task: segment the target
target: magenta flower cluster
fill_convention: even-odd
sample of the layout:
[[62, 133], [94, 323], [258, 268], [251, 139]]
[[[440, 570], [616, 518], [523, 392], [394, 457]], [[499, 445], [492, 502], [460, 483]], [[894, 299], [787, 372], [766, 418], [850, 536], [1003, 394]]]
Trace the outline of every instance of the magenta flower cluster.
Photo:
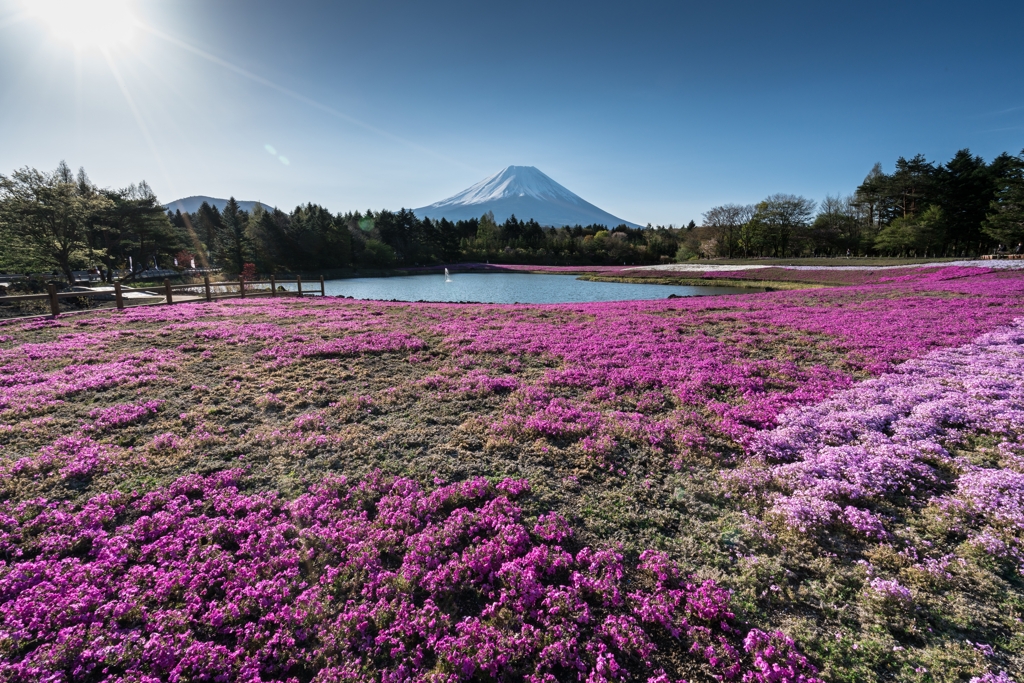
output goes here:
[[506, 480], [494, 486], [481, 478], [424, 492], [413, 481], [373, 476], [353, 484], [342, 478], [322, 482], [291, 503], [268, 493], [243, 494], [240, 471], [190, 477], [147, 495], [103, 494], [80, 506], [40, 501], [3, 504], [0, 513], [0, 615], [0, 678], [7, 680], [369, 680], [580, 680], [595, 681], [634, 680], [638, 670], [657, 683], [670, 680], [660, 663], [661, 647], [681, 648], [720, 680], [813, 682], [815, 670], [784, 635], [741, 630], [729, 609], [729, 592], [708, 581], [687, 580], [662, 553], [646, 552], [635, 567], [613, 550], [572, 549], [572, 530], [558, 514], [543, 515], [531, 527], [513, 499], [529, 490], [525, 481]]
[[909, 606], [913, 600], [913, 595], [910, 589], [902, 585], [896, 580], [888, 580], [880, 578], [874, 578], [869, 584], [870, 590], [883, 599], [899, 605], [905, 607]]
[[1014, 683], [1014, 681], [1005, 671], [1001, 671], [998, 673], [988, 672], [979, 677], [973, 677], [970, 679], [970, 683]]
[[58, 438], [53, 444], [44, 447], [35, 455], [18, 459], [11, 463], [0, 465], [0, 476], [8, 477], [25, 476], [39, 478], [54, 475], [64, 480], [76, 480], [86, 479], [97, 473], [106, 472], [125, 461], [123, 449], [113, 445], [96, 442], [89, 436], [80, 432], [73, 435]]
[[90, 411], [89, 416], [95, 420], [89, 429], [104, 431], [142, 421], [157, 413], [164, 401], [152, 400], [139, 405], [133, 404], [119, 404], [106, 408], [98, 408]]

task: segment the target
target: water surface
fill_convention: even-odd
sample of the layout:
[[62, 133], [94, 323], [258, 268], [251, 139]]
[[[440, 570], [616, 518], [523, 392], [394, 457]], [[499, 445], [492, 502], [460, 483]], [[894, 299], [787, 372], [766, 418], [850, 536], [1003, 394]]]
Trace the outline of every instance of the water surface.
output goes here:
[[567, 303], [663, 299], [672, 294], [679, 296], [719, 295], [752, 292], [750, 288], [685, 286], [582, 281], [571, 275], [513, 273], [455, 273], [447, 283], [443, 274], [422, 275], [380, 278], [356, 278], [325, 281], [325, 293], [330, 296], [347, 296], [359, 299], [412, 301], [506, 303]]

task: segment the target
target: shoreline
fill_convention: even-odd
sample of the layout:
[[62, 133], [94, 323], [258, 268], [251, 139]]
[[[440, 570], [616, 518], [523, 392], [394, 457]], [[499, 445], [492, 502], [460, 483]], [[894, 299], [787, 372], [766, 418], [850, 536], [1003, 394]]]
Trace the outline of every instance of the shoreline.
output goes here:
[[725, 278], [713, 279], [693, 278], [651, 277], [636, 277], [593, 275], [584, 274], [576, 278], [579, 280], [597, 282], [614, 282], [630, 284], [645, 284], [675, 286], [712, 287], [727, 287], [766, 291], [816, 289], [832, 286], [827, 284], [745, 279], [737, 278], [733, 279]]

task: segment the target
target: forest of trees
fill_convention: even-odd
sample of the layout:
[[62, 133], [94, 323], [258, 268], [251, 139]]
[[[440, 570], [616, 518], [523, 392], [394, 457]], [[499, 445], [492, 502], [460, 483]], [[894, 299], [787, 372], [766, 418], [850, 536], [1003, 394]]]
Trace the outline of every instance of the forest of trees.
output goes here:
[[266, 210], [258, 205], [249, 213], [240, 210], [232, 198], [222, 211], [205, 203], [194, 214], [186, 215], [176, 211], [168, 216], [178, 235], [196, 235], [193, 245], [211, 261], [234, 273], [245, 263], [254, 263], [258, 272], [291, 272], [327, 270], [347, 267], [380, 269], [394, 267], [411, 267], [463, 261], [485, 261], [515, 263], [642, 263], [670, 261], [678, 249], [677, 231], [663, 228], [633, 229], [623, 226], [608, 230], [602, 226], [544, 228], [534, 220], [520, 221], [514, 216], [499, 224], [490, 213], [475, 219], [457, 221], [420, 219], [409, 210], [352, 212], [333, 215], [323, 207], [313, 204], [298, 207], [288, 214], [278, 209]]
[[670, 262], [678, 250], [680, 230], [665, 228], [633, 229], [623, 226], [609, 230], [602, 226], [545, 228], [532, 220], [522, 221], [513, 216], [499, 225], [491, 214], [464, 221], [418, 219], [410, 210], [333, 213], [313, 203], [286, 212], [257, 205], [252, 212], [243, 211], [232, 197], [221, 210], [204, 202], [194, 214], [165, 211], [145, 181], [117, 191], [97, 188], [82, 169], [76, 175], [63, 163], [51, 174], [25, 168], [0, 179], [0, 237], [7, 247], [0, 251], [0, 271], [44, 273], [59, 271], [70, 281], [73, 271], [100, 265], [108, 279], [117, 271], [175, 267], [218, 268], [231, 275], [240, 273], [250, 263], [258, 273], [335, 271], [346, 269], [380, 269], [472, 261], [569, 264]]
[[193, 214], [165, 211], [145, 181], [117, 190], [98, 188], [82, 169], [75, 175], [64, 162], [51, 174], [25, 168], [0, 178], [0, 272], [63, 273], [70, 281], [73, 271], [100, 265], [109, 279], [114, 271], [142, 271], [152, 267], [217, 268], [232, 276], [253, 263], [257, 272], [313, 272], [419, 266], [466, 261], [568, 265], [662, 263], [700, 258], [869, 255], [930, 257], [975, 256], [1003, 248], [1012, 251], [1024, 240], [1024, 156], [1002, 154], [988, 163], [964, 149], [943, 165], [935, 165], [920, 155], [898, 161], [889, 175], [877, 163], [854, 193], [846, 197], [827, 197], [819, 203], [797, 195], [775, 194], [754, 205], [727, 204], [706, 211], [702, 225], [629, 227], [582, 226], [551, 228], [513, 216], [499, 225], [491, 214], [462, 221], [419, 219], [410, 210], [334, 213], [316, 204], [301, 205], [290, 212], [256, 206], [252, 212], [243, 211], [232, 197], [222, 210], [205, 203]]
[[886, 174], [877, 163], [854, 193], [846, 197], [828, 196], [819, 204], [799, 196], [775, 194], [754, 205], [731, 204], [715, 207], [704, 214], [704, 224], [684, 237], [678, 258], [705, 257], [728, 257], [868, 255], [934, 257], [972, 257], [1002, 249], [1014, 251], [1024, 239], [1024, 157], [1003, 153], [988, 163], [965, 148], [939, 166], [918, 155], [910, 159], [899, 158], [892, 173]]

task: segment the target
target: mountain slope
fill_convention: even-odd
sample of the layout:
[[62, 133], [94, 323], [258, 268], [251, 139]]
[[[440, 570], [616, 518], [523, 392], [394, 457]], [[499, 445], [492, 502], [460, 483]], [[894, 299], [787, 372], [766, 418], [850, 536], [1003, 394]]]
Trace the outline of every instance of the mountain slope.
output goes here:
[[[198, 210], [201, 205], [204, 201], [210, 205], [215, 207], [222, 212], [228, 200], [220, 198], [216, 198], [205, 196], [190, 196], [170, 202], [164, 205], [165, 208], [171, 211], [179, 210], [183, 212], [193, 213]], [[265, 210], [273, 210], [270, 206], [261, 202], [236, 200], [240, 208], [251, 213], [257, 204], [261, 204]]]
[[641, 227], [617, 217], [584, 200], [556, 182], [533, 166], [510, 166], [496, 174], [447, 199], [413, 210], [418, 217], [445, 218], [454, 221], [478, 217], [491, 210], [497, 222], [502, 222], [513, 214], [520, 220], [533, 219], [545, 226], [585, 225], [598, 224], [613, 227], [623, 224], [632, 227]]

